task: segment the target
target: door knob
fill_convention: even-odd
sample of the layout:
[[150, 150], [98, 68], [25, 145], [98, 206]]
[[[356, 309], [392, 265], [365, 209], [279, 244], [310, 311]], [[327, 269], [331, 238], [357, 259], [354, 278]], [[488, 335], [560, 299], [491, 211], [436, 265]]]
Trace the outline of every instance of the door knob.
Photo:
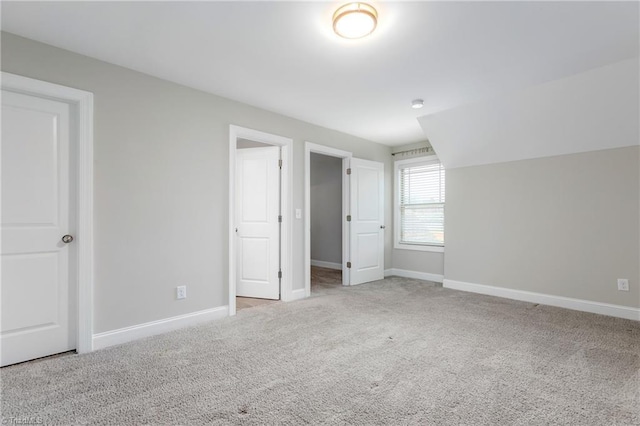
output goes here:
[[73, 236], [67, 234], [62, 237], [62, 242], [66, 244], [70, 243], [74, 240]]
[[381, 225], [380, 228], [381, 229], [385, 229], [385, 225]]

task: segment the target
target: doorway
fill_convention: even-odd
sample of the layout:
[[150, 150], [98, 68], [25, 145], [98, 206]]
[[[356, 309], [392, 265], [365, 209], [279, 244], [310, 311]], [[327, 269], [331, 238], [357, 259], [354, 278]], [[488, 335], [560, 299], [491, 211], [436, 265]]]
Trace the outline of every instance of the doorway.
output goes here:
[[384, 279], [384, 235], [385, 231], [384, 208], [384, 163], [354, 158], [352, 153], [312, 143], [306, 141], [305, 149], [305, 297], [311, 296], [311, 171], [311, 157], [314, 153], [341, 159], [342, 165], [342, 286], [354, 285]]
[[[314, 281], [321, 281], [330, 285], [338, 280], [342, 285], [347, 286], [350, 282], [349, 258], [350, 252], [349, 238], [350, 224], [346, 219], [349, 214], [349, 181], [348, 174], [352, 153], [312, 143], [306, 141], [305, 146], [305, 296], [311, 296], [312, 266], [315, 272]], [[332, 219], [340, 212], [338, 224], [334, 219], [317, 221], [314, 235], [318, 236], [321, 228], [326, 227], [331, 230], [331, 236], [327, 238], [315, 238], [313, 254], [321, 259], [313, 259], [312, 254], [312, 155], [319, 170], [322, 165], [330, 167], [331, 172], [315, 177], [319, 181], [324, 180], [322, 191], [332, 200], [333, 206], [327, 206], [330, 210]], [[340, 238], [340, 256], [336, 256], [337, 248], [336, 238]], [[340, 185], [340, 202], [336, 196], [338, 181]], [[315, 204], [322, 200], [313, 200]], [[334, 175], [339, 172], [339, 179]], [[340, 235], [336, 235], [339, 229]]]
[[93, 118], [91, 93], [2, 72], [2, 296], [1, 365], [3, 366], [73, 350], [82, 353], [92, 349], [92, 188], [92, 122]]
[[310, 236], [311, 294], [319, 294], [333, 289], [343, 284], [342, 275], [343, 254], [342, 249], [343, 222], [342, 203], [343, 199], [342, 186], [342, 158], [331, 156], [311, 151], [310, 158]]
[[230, 184], [229, 201], [229, 313], [234, 316], [238, 308], [245, 308], [278, 300], [288, 300], [290, 294], [292, 273], [291, 268], [291, 203], [290, 198], [292, 139], [231, 125], [230, 132], [229, 180]]
[[236, 218], [235, 223], [236, 245], [236, 309], [238, 310], [260, 305], [280, 299], [281, 261], [281, 238], [280, 219], [283, 215], [280, 210], [281, 176], [281, 147], [238, 138], [236, 149]]

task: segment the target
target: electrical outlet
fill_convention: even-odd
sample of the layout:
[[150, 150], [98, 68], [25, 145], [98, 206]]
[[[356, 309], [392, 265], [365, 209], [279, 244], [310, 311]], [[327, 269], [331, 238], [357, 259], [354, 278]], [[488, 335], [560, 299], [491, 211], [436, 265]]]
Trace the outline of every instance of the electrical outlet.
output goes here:
[[618, 290], [621, 291], [629, 291], [629, 284], [628, 279], [618, 279], [617, 282]]
[[176, 295], [177, 299], [184, 299], [187, 297], [186, 290], [186, 286], [178, 286], [176, 289]]

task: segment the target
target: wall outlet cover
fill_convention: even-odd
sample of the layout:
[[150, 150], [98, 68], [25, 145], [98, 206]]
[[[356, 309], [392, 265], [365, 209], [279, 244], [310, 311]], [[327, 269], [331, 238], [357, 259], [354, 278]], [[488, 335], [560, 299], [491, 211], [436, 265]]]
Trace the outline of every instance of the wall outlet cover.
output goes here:
[[618, 290], [621, 291], [629, 291], [629, 284], [628, 279], [618, 279], [617, 282]]
[[186, 286], [178, 286], [176, 289], [176, 295], [177, 299], [184, 299], [187, 297], [186, 294]]

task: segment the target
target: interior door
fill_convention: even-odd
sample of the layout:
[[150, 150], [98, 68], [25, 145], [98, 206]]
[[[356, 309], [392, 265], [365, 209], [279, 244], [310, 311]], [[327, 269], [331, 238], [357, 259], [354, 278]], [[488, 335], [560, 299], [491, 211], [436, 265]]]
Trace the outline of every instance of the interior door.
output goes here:
[[62, 241], [63, 235], [72, 233], [70, 226], [69, 126], [69, 104], [2, 90], [1, 192], [2, 212], [1, 227], [2, 236], [1, 251], [2, 283], [1, 288], [1, 365], [7, 365], [74, 349], [76, 344], [75, 321], [75, 303], [70, 303], [70, 298], [74, 297], [74, 286], [70, 286], [70, 251], [73, 245]]
[[351, 257], [350, 284], [353, 285], [383, 279], [384, 275], [384, 164], [376, 162], [353, 158], [351, 162], [351, 183], [350, 200], [351, 222], [350, 230], [351, 248]]
[[272, 299], [280, 299], [279, 263], [280, 259], [280, 228], [279, 223], [280, 207], [280, 147], [238, 149], [236, 157], [236, 199], [237, 271], [236, 296]]

